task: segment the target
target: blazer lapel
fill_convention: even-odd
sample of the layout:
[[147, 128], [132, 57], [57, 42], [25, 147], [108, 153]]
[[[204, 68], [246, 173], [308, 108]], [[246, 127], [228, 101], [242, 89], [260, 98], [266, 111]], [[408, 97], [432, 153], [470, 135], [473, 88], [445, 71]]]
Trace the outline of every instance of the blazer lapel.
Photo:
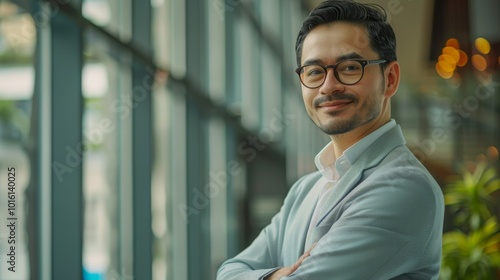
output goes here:
[[[327, 204], [329, 206], [318, 221], [317, 226], [321, 224], [337, 205], [351, 190], [355, 188], [360, 180], [364, 170], [379, 164], [388, 153], [397, 147], [405, 144], [405, 142], [400, 126], [396, 124], [396, 126], [380, 137], [376, 141], [370, 145], [360, 158], [357, 159], [354, 163], [339, 181], [332, 191]], [[327, 232], [319, 232], [315, 234], [311, 234], [311, 236], [315, 236], [317, 240], [308, 240], [307, 244], [315, 242], [320, 238]]]

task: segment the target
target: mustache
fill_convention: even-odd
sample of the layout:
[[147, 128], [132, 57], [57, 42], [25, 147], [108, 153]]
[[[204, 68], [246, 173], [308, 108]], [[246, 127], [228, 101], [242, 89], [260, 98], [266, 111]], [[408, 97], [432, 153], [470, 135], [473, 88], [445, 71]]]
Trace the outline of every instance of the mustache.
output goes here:
[[356, 96], [348, 93], [338, 93], [331, 95], [327, 95], [319, 97], [313, 101], [314, 108], [315, 107], [317, 107], [321, 105], [322, 103], [335, 101], [340, 100], [345, 100], [353, 102], [356, 102], [357, 100]]

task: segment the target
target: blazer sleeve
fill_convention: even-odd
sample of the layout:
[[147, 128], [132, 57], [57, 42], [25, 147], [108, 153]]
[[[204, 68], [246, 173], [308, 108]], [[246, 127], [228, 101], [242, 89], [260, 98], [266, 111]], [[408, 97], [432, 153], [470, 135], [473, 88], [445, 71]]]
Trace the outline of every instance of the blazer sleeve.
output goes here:
[[349, 199], [339, 217], [333, 223], [322, 225], [315, 229], [326, 232], [296, 272], [281, 280], [302, 280], [306, 279], [323, 280], [339, 279], [343, 280], [354, 279], [437, 279], [439, 272], [441, 248], [442, 223], [444, 212], [442, 193], [433, 179], [418, 170], [407, 170], [412, 176], [404, 176], [387, 180], [387, 175], [373, 176], [355, 189], [356, 193]]
[[287, 195], [283, 204], [280, 210], [272, 219], [270, 224], [264, 228], [250, 246], [233, 258], [229, 259], [222, 264], [217, 273], [217, 280], [237, 280], [250, 279], [254, 280], [263, 278], [274, 271], [280, 268], [278, 263], [283, 241], [283, 233], [286, 226], [285, 222], [296, 199], [297, 193], [301, 187], [304, 176], [294, 184]]

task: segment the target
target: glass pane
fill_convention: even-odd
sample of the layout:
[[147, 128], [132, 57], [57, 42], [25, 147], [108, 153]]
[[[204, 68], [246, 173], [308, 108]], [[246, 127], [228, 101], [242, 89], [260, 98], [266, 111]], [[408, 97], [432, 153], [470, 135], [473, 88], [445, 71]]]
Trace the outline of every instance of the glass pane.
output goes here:
[[130, 22], [130, 5], [131, 1], [113, 0], [82, 0], [82, 15], [95, 24], [105, 29], [125, 41], [130, 39], [130, 31], [127, 25], [122, 23]]
[[[130, 172], [123, 173], [123, 169], [130, 165], [130, 150], [125, 148], [128, 137], [122, 137], [122, 133], [131, 127], [126, 124], [130, 117], [130, 107], [123, 101], [127, 91], [122, 89], [124, 80], [126, 80], [128, 65], [119, 62], [113, 57], [116, 53], [103, 38], [88, 31], [86, 38], [84, 53], [85, 60], [82, 75], [82, 90], [84, 101], [83, 121], [84, 161], [83, 171], [84, 213], [83, 258], [84, 279], [121, 279], [132, 274], [130, 270], [132, 267], [122, 256], [131, 250], [131, 241], [124, 245], [123, 240], [130, 237], [122, 229], [132, 223], [129, 213], [130, 208], [124, 209], [123, 205], [131, 205], [127, 191], [131, 178], [123, 180], [123, 176], [130, 176]], [[126, 230], [129, 234], [133, 230]]]
[[32, 206], [34, 199], [34, 185], [31, 179], [31, 165], [30, 160], [35, 151], [31, 141], [30, 128], [36, 122], [32, 122], [31, 113], [33, 104], [32, 99], [34, 88], [34, 68], [33, 59], [35, 40], [35, 27], [31, 17], [28, 13], [9, 1], [2, 1], [0, 7], [0, 150], [0, 279], [29, 279], [31, 266], [29, 253], [34, 251], [31, 246], [35, 244], [34, 227], [34, 210]]
[[[155, 84], [152, 90], [153, 107], [154, 159], [152, 170], [152, 188], [151, 192], [153, 247], [153, 265], [152, 270], [153, 280], [157, 280], [170, 279], [168, 275], [173, 275], [171, 255], [173, 255], [168, 253], [171, 249], [174, 242], [168, 222], [169, 209], [171, 208], [170, 201], [167, 191], [171, 184], [171, 161], [169, 157], [169, 153], [171, 142], [172, 122], [170, 109], [171, 105], [171, 96], [172, 92], [167, 91], [167, 73], [158, 73], [155, 78]], [[171, 21], [170, 14], [172, 13], [170, 1], [160, 0], [152, 0], [152, 21], [153, 43], [155, 51], [154, 56], [155, 62], [162, 67], [171, 64], [169, 53], [170, 47], [169, 25]]]
[[109, 26], [111, 22], [111, 16], [110, 2], [117, 2], [119, 1], [107, 0], [84, 0], [82, 3], [82, 12], [83, 16], [92, 21], [96, 24], [100, 26]]

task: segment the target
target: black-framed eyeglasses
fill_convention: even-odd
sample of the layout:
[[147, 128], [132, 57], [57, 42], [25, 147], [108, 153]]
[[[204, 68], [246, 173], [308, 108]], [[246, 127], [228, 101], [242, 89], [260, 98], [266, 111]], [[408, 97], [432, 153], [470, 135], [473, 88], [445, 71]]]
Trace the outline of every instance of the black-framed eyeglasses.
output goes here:
[[358, 83], [362, 78], [364, 74], [364, 70], [365, 66], [373, 64], [381, 64], [386, 62], [386, 60], [360, 60], [356, 59], [354, 60], [344, 60], [332, 65], [326, 65], [312, 64], [301, 66], [295, 70], [304, 86], [312, 89], [320, 87], [325, 82], [328, 68], [333, 68], [334, 75], [339, 82], [345, 85], [352, 85]]

